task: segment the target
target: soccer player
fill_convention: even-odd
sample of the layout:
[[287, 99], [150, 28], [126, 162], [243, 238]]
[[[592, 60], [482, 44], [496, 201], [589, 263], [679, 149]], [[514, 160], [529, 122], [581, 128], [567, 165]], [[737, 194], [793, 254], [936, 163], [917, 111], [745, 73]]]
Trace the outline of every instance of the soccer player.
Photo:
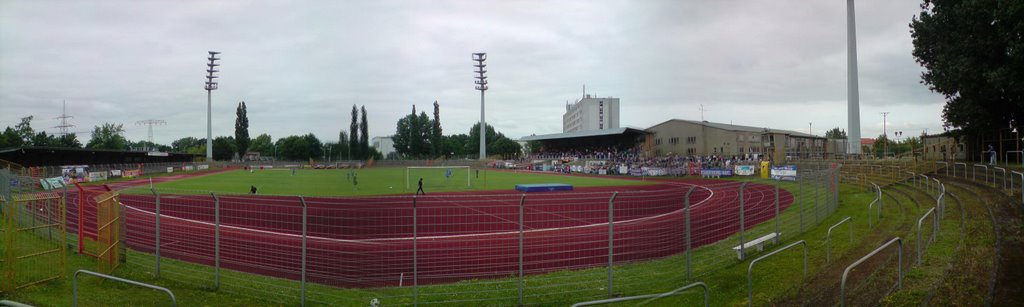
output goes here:
[[354, 189], [358, 191], [359, 190], [358, 185], [358, 181], [355, 173], [353, 173], [352, 176], [352, 180]]
[[449, 182], [449, 179], [452, 175], [452, 169], [450, 168], [449, 167], [446, 171], [445, 175], [446, 183]]
[[257, 189], [253, 184], [250, 189], [250, 194], [252, 195], [256, 195], [257, 193]]
[[418, 182], [418, 189], [416, 192], [417, 195], [421, 193], [424, 195], [425, 195], [425, 191], [423, 189], [423, 178], [421, 177]]

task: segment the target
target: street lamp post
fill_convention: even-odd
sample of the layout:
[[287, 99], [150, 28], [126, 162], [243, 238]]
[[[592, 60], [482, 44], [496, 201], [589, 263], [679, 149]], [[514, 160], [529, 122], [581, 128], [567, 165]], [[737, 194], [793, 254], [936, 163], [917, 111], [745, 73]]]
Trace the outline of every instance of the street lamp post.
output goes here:
[[480, 139], [479, 160], [486, 160], [486, 127], [484, 107], [484, 92], [488, 89], [486, 77], [485, 62], [487, 57], [486, 53], [472, 53], [473, 59], [476, 63], [472, 66], [475, 66], [477, 70], [473, 72], [479, 74], [474, 78], [478, 80], [474, 82], [476, 85], [475, 89], [480, 91], [481, 97], [481, 106], [480, 133]]
[[[898, 131], [894, 132], [894, 135], [897, 139], [897, 144], [901, 143], [900, 142], [900, 138], [902, 134], [902, 131]], [[912, 151], [911, 153], [913, 154]]]
[[211, 100], [212, 96], [212, 91], [218, 89], [218, 83], [213, 80], [219, 77], [214, 74], [220, 71], [215, 68], [220, 65], [215, 62], [221, 59], [216, 56], [221, 52], [212, 51], [208, 51], [209, 55], [208, 60], [209, 60], [207, 72], [208, 72], [207, 79], [204, 87], [208, 94], [208, 127], [206, 155], [207, 161], [212, 161], [212, 104]]

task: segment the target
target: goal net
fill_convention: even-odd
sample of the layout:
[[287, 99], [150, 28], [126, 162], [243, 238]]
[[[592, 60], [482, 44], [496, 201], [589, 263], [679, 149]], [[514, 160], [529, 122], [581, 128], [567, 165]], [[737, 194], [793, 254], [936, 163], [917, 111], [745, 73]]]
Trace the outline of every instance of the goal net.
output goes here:
[[419, 179], [423, 177], [423, 185], [425, 189], [434, 190], [440, 190], [462, 188], [467, 188], [471, 186], [470, 170], [470, 166], [432, 166], [428, 167], [407, 167], [405, 173], [406, 190], [416, 190]]

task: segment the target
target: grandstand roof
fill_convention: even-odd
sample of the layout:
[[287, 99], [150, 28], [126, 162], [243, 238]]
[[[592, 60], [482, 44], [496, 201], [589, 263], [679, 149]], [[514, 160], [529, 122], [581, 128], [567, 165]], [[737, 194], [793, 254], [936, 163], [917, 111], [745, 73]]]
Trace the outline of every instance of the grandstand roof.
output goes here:
[[46, 147], [26, 146], [0, 149], [0, 159], [11, 161], [26, 167], [55, 165], [104, 164], [129, 163], [183, 162], [189, 162], [203, 156], [199, 154], [129, 151], [102, 149], [47, 147]]
[[701, 123], [705, 126], [729, 131], [733, 131], [756, 132], [761, 133], [765, 132], [785, 134], [793, 136], [816, 138], [823, 138], [823, 137], [795, 131], [769, 128], [738, 125], [705, 121], [700, 121], [680, 119], [672, 119], [652, 126], [651, 128], [675, 121], [700, 125]]
[[519, 139], [522, 141], [537, 141], [546, 140], [563, 139], [587, 137], [596, 137], [632, 134], [639, 135], [648, 134], [643, 129], [624, 127], [620, 128], [593, 130], [581, 131], [562, 133], [526, 136]]

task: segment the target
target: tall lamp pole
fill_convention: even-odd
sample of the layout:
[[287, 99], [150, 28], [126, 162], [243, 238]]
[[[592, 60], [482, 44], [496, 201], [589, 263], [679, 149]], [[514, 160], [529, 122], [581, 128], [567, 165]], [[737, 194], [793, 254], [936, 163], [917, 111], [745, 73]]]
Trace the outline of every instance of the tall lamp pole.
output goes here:
[[214, 74], [220, 71], [215, 68], [220, 65], [215, 62], [221, 59], [216, 56], [221, 52], [212, 51], [208, 51], [209, 55], [208, 60], [209, 60], [207, 72], [208, 72], [207, 79], [204, 87], [208, 94], [208, 127], [206, 143], [206, 157], [207, 161], [212, 161], [212, 115], [212, 104], [211, 100], [212, 96], [212, 91], [218, 89], [218, 83], [213, 80], [219, 77]]
[[481, 106], [480, 113], [481, 111], [480, 126], [480, 139], [479, 160], [486, 160], [486, 125], [484, 113], [484, 92], [488, 89], [486, 77], [485, 62], [487, 57], [486, 53], [472, 53], [472, 59], [477, 63], [473, 65], [477, 70], [473, 72], [479, 74], [474, 78], [478, 80], [474, 82], [476, 85], [475, 89], [480, 91], [481, 97]]
[[[880, 112], [881, 115], [883, 115], [883, 135], [887, 136], [886, 128], [887, 120], [886, 121], [887, 115], [891, 112]], [[883, 158], [887, 158], [887, 149], [888, 139], [884, 140], [886, 141], [883, 145]]]

